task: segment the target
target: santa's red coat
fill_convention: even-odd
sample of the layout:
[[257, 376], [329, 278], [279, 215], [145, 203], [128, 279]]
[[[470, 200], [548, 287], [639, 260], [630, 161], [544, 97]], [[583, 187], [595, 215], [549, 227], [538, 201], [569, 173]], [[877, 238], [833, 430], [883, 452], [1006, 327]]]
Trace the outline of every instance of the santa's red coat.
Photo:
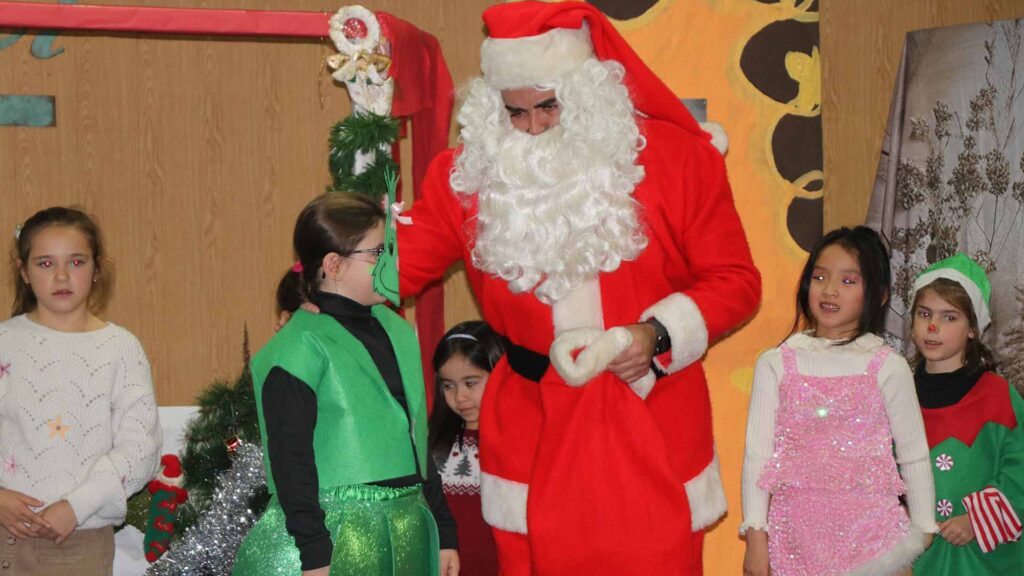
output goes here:
[[531, 294], [511, 294], [505, 281], [473, 268], [470, 254], [476, 205], [452, 194], [448, 182], [456, 151], [448, 150], [432, 161], [421, 195], [409, 213], [413, 224], [398, 226], [402, 296], [414, 295], [442, 276], [449, 266], [461, 259], [485, 320], [515, 343], [547, 356], [559, 324], [588, 322], [610, 327], [633, 324], [653, 315], [667, 327], [674, 347], [658, 361], [668, 372], [644, 400], [618, 378], [606, 372], [580, 387], [569, 387], [552, 367], [538, 384], [516, 374], [503, 359], [488, 380], [481, 413], [481, 467], [485, 518], [495, 527], [503, 575], [700, 574], [700, 530], [724, 514], [725, 504], [713, 443], [708, 389], [700, 359], [707, 346], [751, 316], [760, 300], [760, 282], [732, 196], [721, 156], [707, 141], [664, 121], [639, 121], [646, 145], [639, 158], [646, 175], [634, 192], [649, 241], [640, 257], [598, 277], [590, 300], [584, 297], [548, 306]]

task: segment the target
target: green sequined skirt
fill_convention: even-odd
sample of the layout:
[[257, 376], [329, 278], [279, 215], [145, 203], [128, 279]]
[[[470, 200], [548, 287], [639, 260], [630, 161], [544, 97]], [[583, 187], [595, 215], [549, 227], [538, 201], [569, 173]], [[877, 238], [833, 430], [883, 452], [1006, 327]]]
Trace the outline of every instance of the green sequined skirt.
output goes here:
[[[423, 498], [420, 486], [399, 489], [366, 485], [353, 485], [320, 490], [320, 504], [325, 513], [325, 524], [331, 535], [333, 549], [330, 576], [432, 576], [438, 574], [439, 545], [435, 521]], [[293, 539], [286, 531], [284, 513], [275, 494], [271, 499], [264, 514], [246, 538], [239, 551], [232, 572], [233, 576], [297, 576], [301, 574], [300, 556]]]

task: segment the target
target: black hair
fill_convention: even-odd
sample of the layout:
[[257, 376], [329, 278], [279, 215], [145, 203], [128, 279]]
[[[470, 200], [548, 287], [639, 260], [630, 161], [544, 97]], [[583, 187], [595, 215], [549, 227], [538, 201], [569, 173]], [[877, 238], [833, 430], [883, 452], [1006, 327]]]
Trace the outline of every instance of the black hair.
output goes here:
[[279, 283], [276, 296], [278, 311], [294, 312], [305, 302], [311, 301], [311, 297], [319, 287], [322, 277], [321, 270], [323, 258], [332, 252], [344, 257], [352, 253], [370, 230], [385, 219], [385, 212], [380, 203], [367, 196], [344, 192], [327, 192], [317, 197], [304, 207], [297, 219], [293, 235], [293, 247], [301, 267], [290, 267]]
[[437, 458], [444, 458], [457, 437], [461, 438], [465, 424], [464, 420], [450, 408], [445, 400], [439, 370], [451, 358], [457, 356], [464, 358], [473, 366], [490, 373], [504, 353], [504, 345], [502, 339], [485, 321], [467, 321], [454, 326], [444, 336], [435, 351], [432, 363], [435, 375], [433, 406], [428, 424], [429, 436], [428, 445], [430, 453]]
[[796, 314], [792, 331], [797, 331], [803, 326], [814, 329], [815, 323], [810, 307], [809, 298], [811, 279], [818, 260], [824, 250], [830, 246], [837, 245], [845, 250], [858, 261], [864, 294], [863, 305], [855, 334], [842, 343], [846, 345], [866, 333], [879, 333], [883, 330], [890, 290], [891, 275], [889, 253], [880, 235], [874, 230], [865, 226], [857, 226], [853, 228], [844, 227], [834, 230], [823, 236], [814, 246], [801, 273], [796, 299]]
[[39, 304], [32, 289], [22, 276], [22, 268], [28, 264], [33, 239], [41, 231], [50, 227], [64, 227], [74, 229], [84, 235], [90, 247], [94, 264], [94, 279], [87, 302], [88, 310], [94, 314], [98, 314], [104, 310], [113, 290], [114, 280], [114, 271], [112, 263], [107, 256], [101, 232], [94, 219], [82, 210], [72, 207], [62, 207], [58, 206], [40, 210], [24, 222], [15, 240], [13, 264], [15, 269], [13, 274], [15, 299], [12, 308], [12, 315], [18, 315], [34, 311]]

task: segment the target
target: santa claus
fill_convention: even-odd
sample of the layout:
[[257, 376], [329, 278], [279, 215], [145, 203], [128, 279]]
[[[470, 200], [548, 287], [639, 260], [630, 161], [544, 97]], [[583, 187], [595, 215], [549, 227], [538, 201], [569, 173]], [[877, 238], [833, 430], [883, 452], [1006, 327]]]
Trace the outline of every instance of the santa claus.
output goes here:
[[502, 575], [701, 574], [702, 531], [727, 510], [713, 442], [709, 394], [700, 360], [710, 344], [750, 317], [760, 300], [760, 282], [731, 194], [722, 157], [676, 97], [640, 60], [602, 14], [586, 3], [519, 2], [494, 6], [483, 13], [489, 36], [481, 47], [482, 77], [472, 82], [458, 116], [461, 146], [441, 154], [432, 163], [408, 225], [398, 226], [402, 296], [415, 295], [461, 259], [485, 320], [507, 339], [508, 353], [490, 375], [479, 420], [484, 517], [495, 530]]

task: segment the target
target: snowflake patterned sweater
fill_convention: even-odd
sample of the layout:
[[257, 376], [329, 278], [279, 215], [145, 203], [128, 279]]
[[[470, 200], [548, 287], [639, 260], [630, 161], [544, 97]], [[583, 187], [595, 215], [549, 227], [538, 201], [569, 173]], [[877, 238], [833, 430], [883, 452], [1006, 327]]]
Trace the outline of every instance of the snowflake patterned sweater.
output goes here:
[[140, 342], [128, 331], [112, 323], [92, 332], [72, 333], [56, 331], [40, 325], [21, 315], [0, 323], [0, 488], [18, 491], [50, 504], [65, 498], [71, 504], [81, 528], [94, 528], [119, 524], [125, 518], [127, 497], [145, 486], [155, 473], [161, 438], [148, 361]]

